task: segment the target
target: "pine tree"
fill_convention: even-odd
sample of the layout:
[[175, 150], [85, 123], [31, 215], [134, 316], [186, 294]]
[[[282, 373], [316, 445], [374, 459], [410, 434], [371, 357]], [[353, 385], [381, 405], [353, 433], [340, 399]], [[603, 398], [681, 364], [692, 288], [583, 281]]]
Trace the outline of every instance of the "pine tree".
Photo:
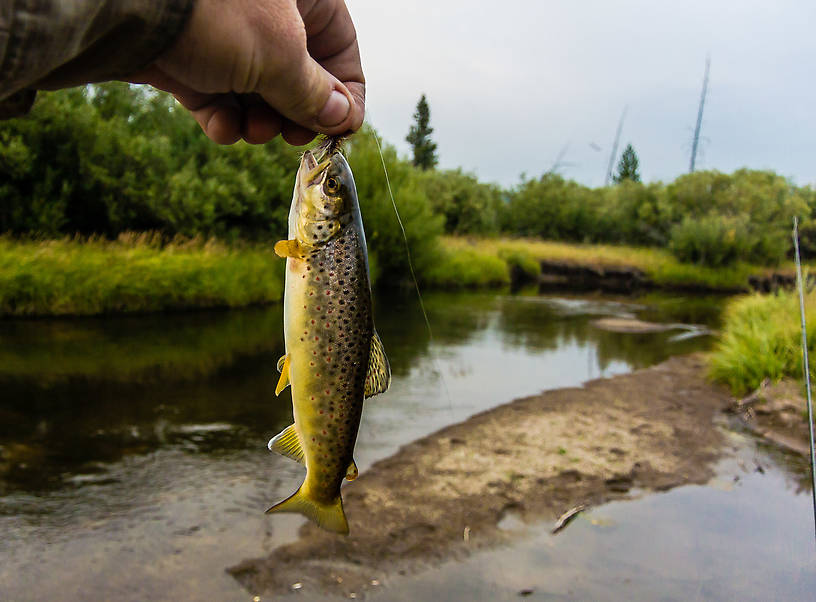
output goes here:
[[416, 110], [413, 116], [415, 124], [411, 126], [406, 139], [413, 147], [413, 165], [424, 170], [431, 169], [436, 166], [438, 160], [436, 154], [437, 145], [429, 138], [434, 129], [429, 126], [430, 112], [426, 98], [423, 93], [417, 104]]
[[617, 173], [613, 178], [617, 184], [625, 180], [630, 180], [634, 182], [640, 182], [641, 180], [638, 170], [639, 163], [637, 155], [631, 144], [628, 144], [623, 152], [617, 168]]

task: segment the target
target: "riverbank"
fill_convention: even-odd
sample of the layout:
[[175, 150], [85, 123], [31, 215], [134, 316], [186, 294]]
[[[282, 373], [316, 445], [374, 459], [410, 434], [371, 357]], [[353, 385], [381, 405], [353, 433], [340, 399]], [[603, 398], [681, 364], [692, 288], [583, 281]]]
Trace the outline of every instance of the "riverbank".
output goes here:
[[689, 483], [704, 483], [713, 476], [713, 465], [723, 452], [723, 438], [715, 420], [732, 401], [727, 391], [706, 381], [704, 359], [699, 355], [674, 358], [655, 367], [614, 378], [591, 381], [582, 387], [553, 390], [492, 409], [405, 446], [398, 453], [373, 465], [343, 491], [352, 534], [347, 539], [328, 534], [307, 523], [301, 528], [299, 540], [276, 549], [265, 558], [246, 560], [228, 571], [251, 592], [280, 594], [289, 591], [293, 583], [301, 584], [301, 593], [318, 591], [357, 596], [393, 575], [417, 572], [446, 560], [463, 557], [478, 549], [496, 546], [511, 537], [498, 524], [507, 517], [525, 522], [550, 521], [578, 505], [594, 506], [610, 500], [629, 498], [641, 491], [661, 491]]
[[163, 245], [158, 235], [131, 233], [112, 241], [100, 239], [20, 240], [0, 236], [0, 316], [34, 316], [89, 315], [246, 306], [280, 301], [283, 289], [283, 263], [268, 245], [227, 245], [212, 239], [181, 239]]
[[753, 290], [766, 291], [793, 285], [795, 278], [792, 265], [784, 264], [778, 268], [769, 268], [742, 263], [720, 268], [714, 268], [681, 262], [665, 249], [604, 245], [586, 245], [523, 239], [443, 237], [439, 262], [429, 270], [427, 280], [432, 286], [445, 288], [490, 286], [494, 285], [536, 283], [544, 290], [601, 290], [606, 292], [627, 293], [651, 289], [673, 290], [691, 292], [739, 293]]
[[[279, 302], [282, 296], [284, 264], [267, 244], [238, 243], [229, 245], [213, 239], [192, 238], [163, 243], [159, 235], [151, 233], [128, 233], [115, 241], [70, 239], [30, 241], [0, 237], [0, 316], [94, 315], [244, 306]], [[793, 272], [789, 265], [773, 269], [742, 264], [718, 269], [678, 262], [668, 251], [656, 249], [601, 245], [583, 245], [521, 239], [442, 237], [437, 258], [417, 275], [424, 289], [482, 288], [536, 284], [542, 291], [587, 290], [629, 294], [654, 289], [693, 292], [737, 293], [752, 290], [773, 290], [793, 284]]]

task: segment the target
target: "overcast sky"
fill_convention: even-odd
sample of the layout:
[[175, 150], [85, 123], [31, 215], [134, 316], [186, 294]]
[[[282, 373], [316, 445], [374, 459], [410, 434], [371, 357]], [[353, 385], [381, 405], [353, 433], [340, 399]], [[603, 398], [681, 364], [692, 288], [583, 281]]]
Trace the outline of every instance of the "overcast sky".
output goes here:
[[711, 55], [711, 72], [697, 168], [730, 171], [742, 167], [773, 169], [800, 184], [816, 183], [816, 68], [816, 2], [785, 0], [615, 0], [506, 0], [498, 3], [455, 0], [347, 0], [357, 27], [367, 84], [369, 120], [386, 140], [408, 156], [406, 136], [418, 98], [423, 91], [428, 97], [441, 168], [463, 167], [485, 181], [516, 185], [522, 172], [533, 178], [550, 169], [564, 148], [561, 175], [591, 186], [602, 185], [617, 125], [624, 106], [629, 106], [618, 153], [631, 141], [639, 157], [643, 179], [668, 181], [687, 171], [706, 57]]

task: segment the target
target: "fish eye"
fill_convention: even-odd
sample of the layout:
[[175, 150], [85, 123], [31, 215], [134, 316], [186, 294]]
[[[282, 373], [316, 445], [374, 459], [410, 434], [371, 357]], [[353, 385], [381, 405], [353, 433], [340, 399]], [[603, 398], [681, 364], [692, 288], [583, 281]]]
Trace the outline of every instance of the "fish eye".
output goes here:
[[340, 188], [340, 184], [338, 180], [334, 177], [329, 177], [326, 181], [326, 191], [333, 194], [338, 192]]

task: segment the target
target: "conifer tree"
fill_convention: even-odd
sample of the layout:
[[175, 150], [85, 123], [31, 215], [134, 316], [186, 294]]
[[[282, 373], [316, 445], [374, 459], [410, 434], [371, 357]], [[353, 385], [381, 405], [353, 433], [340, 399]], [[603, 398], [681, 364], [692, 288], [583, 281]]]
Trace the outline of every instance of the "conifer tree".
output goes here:
[[425, 96], [423, 93], [417, 104], [416, 110], [413, 116], [415, 123], [411, 126], [406, 139], [413, 147], [413, 165], [424, 170], [431, 169], [436, 166], [438, 160], [436, 154], [437, 144], [430, 139], [430, 135], [434, 129], [429, 125], [430, 117], [430, 110]]
[[639, 163], [637, 155], [631, 144], [628, 144], [623, 152], [617, 168], [617, 173], [613, 178], [617, 184], [625, 180], [630, 180], [634, 182], [641, 182], [640, 175], [638, 171]]

